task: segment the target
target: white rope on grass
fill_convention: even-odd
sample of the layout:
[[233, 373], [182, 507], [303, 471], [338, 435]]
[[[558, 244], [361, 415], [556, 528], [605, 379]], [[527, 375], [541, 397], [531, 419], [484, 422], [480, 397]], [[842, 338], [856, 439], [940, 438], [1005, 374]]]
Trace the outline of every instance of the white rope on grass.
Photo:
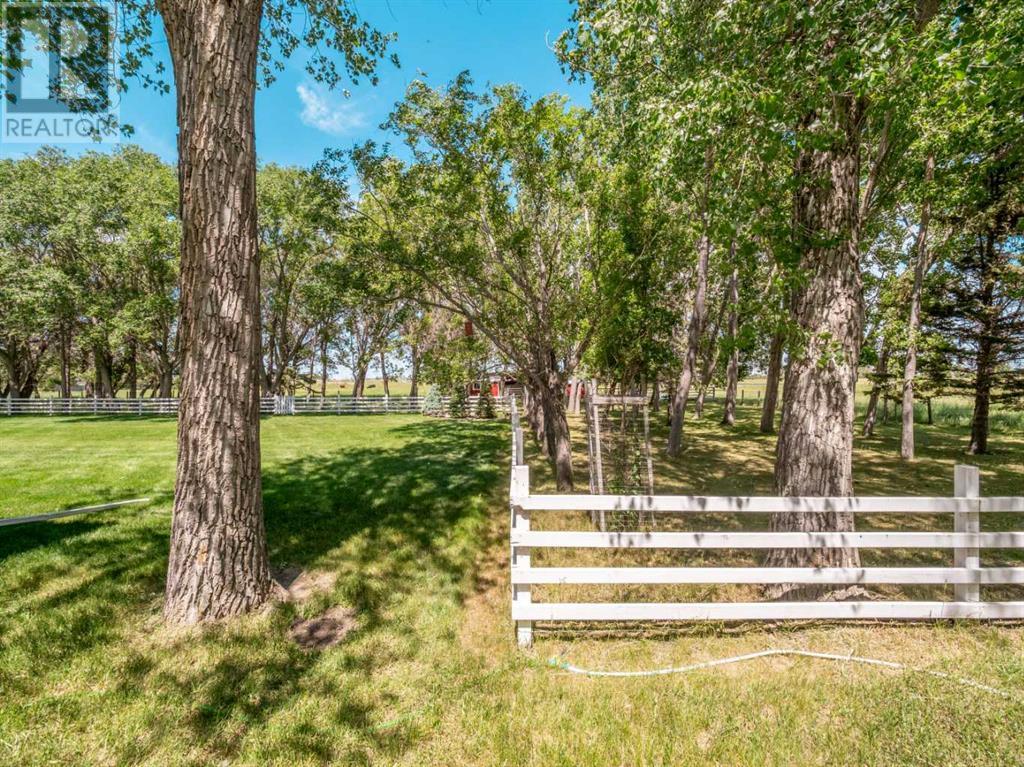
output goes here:
[[550, 664], [566, 672], [593, 677], [645, 677], [684, 673], [773, 656], [794, 656], [842, 662], [852, 662], [923, 674], [960, 684], [1008, 699], [1016, 697], [1009, 692], [983, 684], [974, 680], [924, 668], [916, 667], [892, 661], [849, 655], [843, 655], [792, 649], [769, 649], [761, 651], [682, 666], [640, 671], [612, 671], [584, 669], [556, 658], [551, 659]]

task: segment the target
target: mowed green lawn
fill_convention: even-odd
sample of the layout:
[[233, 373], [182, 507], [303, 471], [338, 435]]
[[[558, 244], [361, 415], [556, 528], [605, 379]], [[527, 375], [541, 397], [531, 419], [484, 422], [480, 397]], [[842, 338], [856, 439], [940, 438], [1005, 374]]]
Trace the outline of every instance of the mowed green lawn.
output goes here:
[[[166, 630], [160, 620], [174, 462], [174, 420], [0, 418], [0, 516], [18, 516], [126, 497], [153, 496], [153, 505], [0, 530], [0, 765], [418, 764], [423, 765], [791, 765], [1008, 765], [1024, 763], [1024, 629], [1015, 626], [830, 624], [668, 627], [543, 633], [529, 653], [515, 650], [508, 613], [507, 425], [500, 423], [456, 422], [409, 416], [299, 416], [262, 421], [266, 517], [272, 563], [336, 572], [336, 585], [303, 605], [279, 604], [259, 615], [200, 630]], [[713, 405], [704, 422], [687, 427], [691, 445], [677, 464], [659, 462], [660, 492], [683, 486], [698, 492], [766, 492], [770, 487], [771, 441], [757, 435], [754, 408], [744, 408], [737, 432], [723, 435]], [[943, 425], [922, 428], [923, 458], [909, 470], [891, 457], [898, 428], [890, 422], [875, 440], [857, 442], [858, 490], [867, 493], [947, 493], [963, 430]], [[772, 647], [792, 647], [885, 658], [972, 678], [1012, 693], [1009, 699], [928, 676], [813, 660], [777, 658], [683, 675], [635, 679], [592, 679], [567, 674], [544, 664], [554, 654], [587, 668], [645, 669], [715, 658]], [[286, 634], [295, 617], [311, 616], [336, 603], [356, 608], [359, 625], [338, 648], [305, 653]], [[999, 433], [983, 466], [987, 492], [1016, 493], [1024, 474], [1024, 437]], [[535, 488], [548, 482], [546, 467], [533, 455]]]

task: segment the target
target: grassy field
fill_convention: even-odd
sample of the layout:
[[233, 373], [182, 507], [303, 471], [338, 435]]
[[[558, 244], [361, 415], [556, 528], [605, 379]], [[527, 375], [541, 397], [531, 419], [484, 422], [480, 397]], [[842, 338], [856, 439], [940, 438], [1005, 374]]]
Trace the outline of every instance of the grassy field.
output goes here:
[[[123, 497], [152, 495], [152, 505], [0, 531], [0, 765], [103, 765], [318, 764], [514, 765], [1011, 765], [1024, 763], [1024, 630], [1017, 626], [837, 624], [659, 627], [541, 632], [532, 652], [516, 651], [507, 614], [507, 434], [505, 424], [441, 421], [412, 416], [308, 417], [263, 420], [265, 501], [271, 562], [337, 573], [335, 586], [304, 604], [280, 604], [256, 616], [201, 630], [169, 631], [159, 621], [169, 522], [175, 423], [164, 419], [0, 418], [0, 516], [16, 516]], [[769, 493], [773, 440], [757, 434], [754, 407], [743, 408], [738, 428], [724, 435], [714, 405], [703, 422], [687, 424], [687, 449], [676, 463], [658, 457], [657, 492]], [[965, 426], [942, 422], [919, 430], [922, 459], [908, 468], [895, 459], [899, 426], [892, 421], [856, 446], [856, 485], [859, 493], [949, 494], [954, 461], [962, 460]], [[1008, 699], [928, 676], [802, 659], [775, 658], [686, 675], [635, 679], [592, 679], [567, 674], [544, 664], [553, 655], [588, 668], [645, 669], [771, 648], [791, 647], [885, 658], [970, 677], [1013, 693]], [[341, 646], [318, 653], [303, 652], [286, 637], [291, 622], [335, 604], [355, 607], [359, 625]], [[978, 458], [986, 494], [1024, 493], [1024, 435], [1010, 428], [993, 434], [994, 455]], [[550, 485], [548, 469], [532, 454], [535, 489]]]

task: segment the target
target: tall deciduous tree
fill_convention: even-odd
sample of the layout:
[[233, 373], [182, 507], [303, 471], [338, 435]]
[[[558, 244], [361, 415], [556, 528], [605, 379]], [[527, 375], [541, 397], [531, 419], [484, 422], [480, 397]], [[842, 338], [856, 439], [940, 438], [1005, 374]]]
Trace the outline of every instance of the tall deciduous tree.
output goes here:
[[[517, 368], [542, 415], [544, 441], [555, 464], [558, 487], [572, 487], [572, 458], [564, 398], [567, 383], [590, 344], [601, 321], [599, 275], [610, 250], [620, 242], [610, 225], [610, 204], [580, 114], [566, 109], [563, 99], [551, 96], [532, 103], [515, 87], [501, 87], [482, 97], [473, 93], [468, 76], [462, 75], [441, 92], [415, 81], [391, 118], [391, 126], [403, 135], [414, 153], [415, 164], [403, 169], [393, 162], [376, 163], [371, 171], [364, 161], [364, 187], [379, 206], [376, 218], [393, 232], [391, 254], [397, 263], [432, 289], [420, 299], [465, 317]], [[386, 198], [380, 191], [387, 183], [398, 190]]]
[[[259, 383], [260, 327], [254, 111], [258, 74], [271, 75], [277, 53], [289, 54], [302, 42], [316, 47], [306, 69], [334, 86], [341, 76], [329, 53], [339, 51], [350, 76], [371, 74], [388, 40], [359, 21], [349, 3], [289, 2], [214, 3], [203, 0], [156, 0], [171, 52], [177, 98], [179, 171], [183, 230], [181, 252], [181, 403], [179, 413], [178, 465], [164, 616], [173, 623], [193, 623], [245, 612], [263, 603], [271, 592], [261, 497], [259, 433]], [[292, 7], [307, 11], [302, 38], [292, 32]]]
[[318, 265], [337, 256], [340, 250], [341, 218], [345, 201], [343, 188], [314, 171], [296, 168], [285, 168], [271, 164], [260, 169], [257, 175], [258, 226], [261, 270], [261, 305], [263, 330], [262, 357], [263, 388], [267, 393], [282, 394], [323, 320], [322, 313], [314, 311], [313, 301], [302, 300], [315, 298]]
[[[575, 28], [561, 41], [562, 54], [574, 69], [593, 75], [602, 100], [627, 124], [642, 122], [650, 134], [677, 140], [720, 156], [750, 145], [759, 165], [789, 167], [785, 188], [791, 197], [791, 228], [775, 252], [789, 274], [790, 340], [775, 477], [779, 495], [851, 495], [854, 395], [864, 316], [861, 278], [863, 241], [869, 237], [872, 214], [893, 189], [886, 170], [912, 138], [907, 115], [919, 101], [913, 78], [921, 56], [935, 56], [926, 28], [939, 9], [928, 0], [889, 3], [765, 2], [685, 2], [666, 7], [636, 0], [612, 4], [579, 0]], [[772, 523], [777, 530], [852, 530], [851, 514], [777, 514]], [[856, 564], [856, 552], [847, 548], [774, 552], [774, 564]], [[679, 180], [682, 188], [691, 190], [702, 177], [691, 165]], [[763, 188], [755, 183], [744, 186], [756, 211]], [[945, 15], [938, 26], [948, 30], [956, 21]]]

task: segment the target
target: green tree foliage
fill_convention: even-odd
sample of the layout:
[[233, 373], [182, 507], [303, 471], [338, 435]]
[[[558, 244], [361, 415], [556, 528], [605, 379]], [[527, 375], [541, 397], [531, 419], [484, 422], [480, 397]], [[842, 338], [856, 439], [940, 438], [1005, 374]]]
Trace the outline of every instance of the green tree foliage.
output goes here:
[[449, 415], [454, 418], [466, 418], [469, 414], [469, 403], [466, 385], [462, 384], [454, 384], [450, 390], [448, 409]]
[[157, 388], [163, 380], [168, 388], [174, 355], [178, 235], [176, 186], [173, 172], [157, 158], [134, 147], [125, 147], [110, 155], [89, 152], [74, 160], [56, 150], [44, 149], [32, 157], [0, 164], [5, 190], [0, 206], [0, 264], [6, 275], [0, 295], [5, 310], [0, 318], [1, 353], [5, 361], [6, 385], [13, 396], [31, 396], [41, 384], [53, 384], [67, 396], [73, 371], [91, 368], [88, 378], [97, 395], [110, 396], [124, 378], [132, 386], [140, 376]]
[[494, 419], [496, 416], [496, 411], [494, 399], [489, 382], [484, 381], [482, 385], [476, 408], [476, 417], [483, 419]]
[[422, 411], [425, 415], [431, 415], [435, 416], [442, 415], [444, 411], [444, 402], [440, 387], [432, 386], [423, 400]]
[[298, 374], [296, 368], [299, 360], [308, 355], [310, 343], [323, 328], [333, 308], [331, 295], [341, 293], [337, 284], [323, 284], [332, 276], [324, 263], [339, 256], [341, 220], [345, 199], [344, 189], [316, 172], [297, 168], [285, 168], [271, 164], [260, 169], [257, 175], [257, 196], [260, 246], [264, 392], [282, 394], [286, 387], [293, 390]]
[[[563, 401], [565, 382], [579, 364], [603, 318], [600, 276], [608, 260], [621, 246], [611, 218], [611, 199], [582, 115], [554, 96], [531, 103], [516, 87], [501, 87], [481, 96], [473, 92], [469, 78], [462, 74], [445, 90], [435, 90], [415, 81], [389, 121], [411, 148], [415, 162], [407, 166], [374, 156], [368, 149], [353, 155], [366, 195], [377, 204], [373, 218], [390, 239], [389, 258], [430, 288], [423, 301], [467, 318], [519, 372], [542, 406], [546, 447], [556, 463], [559, 486], [572, 486], [571, 455]], [[377, 191], [383, 189], [400, 190], [386, 199]]]

